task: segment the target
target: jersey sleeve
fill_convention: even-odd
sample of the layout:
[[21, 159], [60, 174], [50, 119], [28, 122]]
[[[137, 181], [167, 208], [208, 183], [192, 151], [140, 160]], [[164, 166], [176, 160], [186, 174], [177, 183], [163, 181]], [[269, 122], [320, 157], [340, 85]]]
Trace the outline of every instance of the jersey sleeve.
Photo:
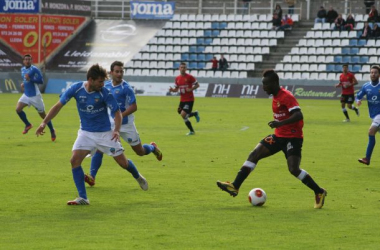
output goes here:
[[128, 97], [127, 101], [128, 99], [128, 104], [130, 105], [136, 103], [136, 99], [135, 94], [131, 86], [127, 85], [125, 92], [126, 92], [126, 96]]
[[43, 84], [43, 77], [41, 72], [37, 67], [33, 67], [31, 75], [29, 76], [30, 78], [30, 82], [33, 83], [39, 84]]
[[194, 76], [190, 75], [190, 81], [192, 84], [193, 86], [197, 81]]
[[69, 102], [69, 101], [75, 94], [77, 90], [77, 86], [79, 85], [76, 84], [74, 84], [70, 86], [65, 92], [60, 95], [60, 102], [64, 105]]
[[358, 92], [356, 98], [356, 100], [362, 100], [366, 94], [365, 90], [364, 92], [365, 88], [365, 86], [364, 84]]
[[287, 108], [289, 112], [291, 112], [298, 109], [299, 110], [301, 109], [295, 97], [291, 95], [286, 95], [282, 102]]

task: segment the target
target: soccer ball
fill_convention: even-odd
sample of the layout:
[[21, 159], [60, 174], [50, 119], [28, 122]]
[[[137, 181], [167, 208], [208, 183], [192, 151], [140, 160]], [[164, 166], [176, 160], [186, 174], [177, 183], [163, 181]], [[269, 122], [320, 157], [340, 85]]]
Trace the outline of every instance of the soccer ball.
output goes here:
[[264, 190], [260, 188], [253, 188], [249, 193], [248, 198], [250, 203], [254, 206], [262, 206], [266, 201], [266, 194]]

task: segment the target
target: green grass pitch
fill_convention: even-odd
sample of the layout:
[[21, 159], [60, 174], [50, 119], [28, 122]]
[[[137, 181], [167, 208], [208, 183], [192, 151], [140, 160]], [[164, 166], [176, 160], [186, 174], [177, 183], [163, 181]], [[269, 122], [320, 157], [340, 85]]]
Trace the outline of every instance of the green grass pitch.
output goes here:
[[[344, 123], [339, 101], [313, 100], [299, 100], [304, 116], [304, 137], [303, 156], [301, 165], [320, 185], [328, 190], [325, 206], [320, 211], [313, 208], [314, 199], [313, 192], [288, 173], [284, 156], [280, 153], [262, 160], [242, 186], [236, 199], [231, 197], [216, 186], [216, 180], [232, 181], [250, 152], [263, 137], [274, 132], [266, 125], [272, 118], [271, 99], [233, 99], [197, 98], [194, 108], [200, 111], [201, 120], [199, 124], [191, 117], [196, 136], [184, 136], [188, 131], [176, 110], [179, 101], [178, 97], [138, 97], [138, 110], [136, 114], [136, 124], [143, 143], [156, 142], [163, 152], [163, 162], [158, 162], [153, 154], [143, 157], [136, 156], [124, 141], [127, 156], [134, 161], [138, 169], [148, 180], [150, 190], [143, 192], [129, 173], [117, 166], [111, 157], [104, 157], [103, 165], [98, 174], [96, 186], [87, 190], [91, 206], [67, 206], [66, 201], [75, 198], [77, 194], [72, 178], [70, 163], [71, 150], [80, 123], [74, 100], [70, 101], [53, 121], [57, 134], [56, 142], [51, 142], [49, 133], [37, 138], [34, 133], [41, 120], [33, 108], [24, 110], [34, 127], [27, 135], [22, 135], [23, 125], [14, 111], [19, 95], [0, 94], [0, 249], [354, 249], [378, 249], [380, 225], [380, 161], [379, 144], [375, 148], [371, 165], [365, 166], [358, 163], [357, 159], [364, 156], [367, 143], [367, 133], [370, 123], [366, 102], [361, 108], [361, 116], [357, 118], [353, 111], [349, 111], [352, 123]], [[248, 203], [247, 193], [254, 187], [264, 188], [269, 198], [263, 207], [253, 207]], [[58, 95], [43, 95], [47, 110], [58, 101]], [[90, 160], [86, 158], [82, 167], [88, 173]]]

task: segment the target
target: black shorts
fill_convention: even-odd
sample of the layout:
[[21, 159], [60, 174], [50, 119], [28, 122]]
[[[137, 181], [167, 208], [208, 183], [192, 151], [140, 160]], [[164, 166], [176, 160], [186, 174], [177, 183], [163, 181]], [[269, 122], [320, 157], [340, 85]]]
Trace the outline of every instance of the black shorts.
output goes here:
[[186, 112], [188, 114], [190, 114], [192, 112], [194, 101], [190, 101], [192, 102], [180, 102], [178, 109], [179, 110], [177, 110], [179, 114], [180, 114], [182, 110]]
[[354, 94], [350, 95], [343, 95], [342, 93], [340, 102], [342, 103], [353, 104], [355, 99]]
[[303, 142], [303, 138], [287, 138], [277, 137], [273, 134], [269, 135], [263, 139], [260, 143], [267, 148], [268, 148], [272, 155], [278, 153], [276, 152], [283, 151], [284, 153], [286, 158], [287, 158], [292, 155], [298, 156], [301, 157], [301, 154]]

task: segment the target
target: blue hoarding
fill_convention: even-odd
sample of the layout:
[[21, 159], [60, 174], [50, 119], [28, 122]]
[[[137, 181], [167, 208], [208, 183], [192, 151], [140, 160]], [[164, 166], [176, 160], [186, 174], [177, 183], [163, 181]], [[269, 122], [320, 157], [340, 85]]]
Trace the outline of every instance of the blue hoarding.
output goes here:
[[173, 17], [175, 8], [175, 2], [148, 2], [136, 1], [132, 1], [130, 2], [131, 6], [131, 18], [134, 19], [170, 19]]
[[0, 0], [0, 12], [7, 13], [38, 13], [40, 10], [40, 0]]

